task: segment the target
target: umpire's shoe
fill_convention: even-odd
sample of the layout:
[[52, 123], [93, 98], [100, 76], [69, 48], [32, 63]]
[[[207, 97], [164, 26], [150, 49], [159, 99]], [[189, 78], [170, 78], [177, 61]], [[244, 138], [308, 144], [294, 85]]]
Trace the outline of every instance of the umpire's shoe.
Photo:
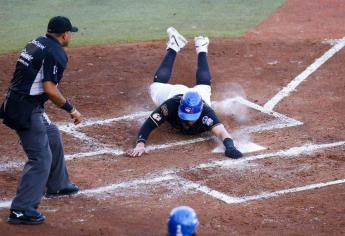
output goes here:
[[76, 194], [79, 190], [79, 187], [74, 183], [69, 183], [66, 187], [58, 191], [49, 191], [49, 189], [45, 195], [47, 197], [52, 197], [63, 196]]
[[13, 224], [23, 224], [34, 225], [43, 223], [45, 219], [45, 216], [41, 213], [35, 210], [29, 210], [23, 211], [11, 209], [10, 212], [9, 218], [8, 219], [8, 223]]

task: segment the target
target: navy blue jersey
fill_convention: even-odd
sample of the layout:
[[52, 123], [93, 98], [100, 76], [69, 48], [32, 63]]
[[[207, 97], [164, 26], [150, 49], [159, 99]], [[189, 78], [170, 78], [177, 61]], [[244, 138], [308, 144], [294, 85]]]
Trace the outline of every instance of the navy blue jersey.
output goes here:
[[188, 126], [184, 124], [183, 120], [180, 119], [178, 115], [178, 108], [183, 95], [177, 95], [166, 101], [152, 112], [149, 118], [145, 121], [138, 134], [137, 142], [146, 142], [149, 135], [153, 130], [161, 125], [165, 122], [171, 123], [171, 126], [179, 130], [185, 134], [199, 134], [210, 130], [217, 125], [221, 124], [218, 118], [213, 109], [204, 102], [203, 103], [203, 109], [199, 118], [192, 126]]
[[68, 58], [61, 44], [55, 39], [47, 35], [48, 36], [43, 36], [29, 42], [22, 51], [17, 61], [16, 67], [13, 78], [10, 84], [10, 88], [11, 90], [21, 94], [33, 96], [41, 95], [45, 95], [43, 87], [43, 82], [47, 81], [51, 81], [57, 85], [63, 77], [63, 73], [68, 62]]
[[166, 101], [154, 111], [152, 113], [149, 118], [155, 123], [157, 127], [166, 121], [171, 124], [172, 127], [179, 129], [182, 133], [189, 134], [198, 134], [203, 132], [208, 131], [214, 127], [214, 126], [219, 124], [220, 122], [213, 109], [204, 102], [203, 109], [199, 118], [191, 127], [184, 125], [182, 120], [178, 117], [178, 108], [180, 104], [181, 98], [182, 100], [182, 95], [178, 95]]

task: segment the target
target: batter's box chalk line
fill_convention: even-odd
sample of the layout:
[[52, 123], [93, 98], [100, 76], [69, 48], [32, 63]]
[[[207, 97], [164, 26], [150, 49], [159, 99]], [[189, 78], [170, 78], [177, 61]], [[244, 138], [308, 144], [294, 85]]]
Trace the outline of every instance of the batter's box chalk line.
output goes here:
[[[95, 119], [84, 121], [80, 125], [74, 126], [70, 124], [62, 123], [59, 124], [60, 130], [82, 141], [91, 143], [98, 148], [87, 152], [81, 152], [65, 156], [67, 160], [80, 158], [91, 157], [102, 155], [108, 155], [117, 156], [122, 155], [126, 152], [120, 148], [114, 147], [101, 143], [97, 140], [79, 131], [80, 128], [93, 126], [94, 125], [104, 125], [119, 121], [133, 121], [131, 120], [147, 117], [151, 112], [147, 111], [143, 111], [108, 119]], [[261, 106], [247, 100], [238, 96], [220, 101], [214, 101], [215, 104], [223, 103], [227, 104], [238, 103], [258, 111], [266, 114], [275, 118], [275, 120], [270, 122], [257, 125], [241, 127], [237, 132], [246, 133], [252, 133], [275, 129], [278, 129], [300, 125], [304, 123], [274, 111], [269, 110]], [[172, 142], [160, 145], [148, 145], [148, 151], [159, 150], [179, 146], [188, 145], [209, 140], [213, 137], [201, 137], [183, 141]], [[246, 142], [239, 140], [238, 143], [235, 139], [236, 146], [244, 153], [259, 151], [267, 148], [251, 142]], [[213, 152], [221, 152], [221, 148], [216, 148]]]
[[[256, 200], [268, 199], [292, 193], [328, 187], [329, 186], [343, 184], [345, 183], [345, 179], [333, 180], [319, 183], [315, 183], [297, 187], [286, 189], [277, 190], [272, 192], [264, 192], [256, 195], [240, 196], [232, 196], [208, 187], [208, 186], [197, 183], [178, 176], [178, 172], [184, 172], [194, 170], [210, 168], [216, 168], [220, 167], [225, 168], [247, 162], [270, 158], [295, 158], [303, 156], [306, 157], [323, 150], [336, 148], [345, 145], [345, 141], [323, 144], [305, 144], [301, 146], [293, 147], [285, 150], [281, 150], [269, 153], [249, 156], [244, 158], [235, 160], [231, 159], [228, 159], [220, 161], [213, 161], [195, 166], [190, 168], [178, 169], [169, 169], [161, 171], [155, 174], [149, 174], [148, 176], [124, 182], [117, 183], [90, 189], [86, 189], [79, 192], [75, 197], [84, 196], [97, 197], [103, 194], [115, 192], [122, 189], [126, 189], [142, 187], [146, 185], [155, 185], [169, 181], [169, 182], [176, 181], [184, 186], [184, 189], [188, 189], [195, 190], [214, 198], [229, 204], [238, 204]], [[11, 204], [11, 200], [2, 200], [0, 203], [0, 208], [9, 208]]]

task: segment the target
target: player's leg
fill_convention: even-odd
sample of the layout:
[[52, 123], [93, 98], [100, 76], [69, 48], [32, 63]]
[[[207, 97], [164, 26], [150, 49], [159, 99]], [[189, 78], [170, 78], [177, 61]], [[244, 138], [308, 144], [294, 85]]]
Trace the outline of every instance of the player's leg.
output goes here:
[[177, 52], [170, 48], [168, 48], [165, 56], [155, 74], [153, 82], [164, 83], [168, 83], [171, 77], [173, 66], [176, 58]]
[[208, 50], [209, 40], [207, 37], [199, 36], [194, 39], [195, 41], [195, 45], [198, 58], [197, 62], [196, 81], [196, 85], [194, 88], [200, 94], [202, 98], [206, 103], [210, 105], [211, 101], [210, 102], [211, 90], [211, 83], [212, 79], [208, 64], [207, 55]]
[[168, 83], [171, 77], [173, 67], [176, 56], [179, 51], [186, 45], [187, 41], [177, 30], [172, 27], [171, 27], [167, 29], [168, 36], [167, 51], [165, 56], [154, 76], [154, 82], [164, 83]]
[[150, 94], [152, 99], [154, 103], [158, 106], [168, 99], [171, 91], [175, 85], [168, 84], [171, 78], [173, 67], [176, 57], [177, 53], [186, 45], [187, 41], [177, 30], [172, 27], [167, 29], [168, 37], [167, 49], [166, 54], [161, 63], [154, 76], [154, 80], [150, 87]]

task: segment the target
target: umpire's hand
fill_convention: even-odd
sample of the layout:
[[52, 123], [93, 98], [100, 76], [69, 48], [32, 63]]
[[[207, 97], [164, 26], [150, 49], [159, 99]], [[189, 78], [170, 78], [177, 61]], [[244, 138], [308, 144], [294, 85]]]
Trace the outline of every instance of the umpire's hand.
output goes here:
[[81, 121], [81, 116], [80, 112], [76, 109], [74, 108], [72, 112], [70, 114], [71, 118], [74, 120], [74, 124], [76, 125], [80, 123]]
[[134, 149], [127, 151], [127, 155], [131, 157], [139, 157], [143, 154], [148, 152], [147, 151], [145, 147], [145, 144], [141, 142], [139, 142]]

